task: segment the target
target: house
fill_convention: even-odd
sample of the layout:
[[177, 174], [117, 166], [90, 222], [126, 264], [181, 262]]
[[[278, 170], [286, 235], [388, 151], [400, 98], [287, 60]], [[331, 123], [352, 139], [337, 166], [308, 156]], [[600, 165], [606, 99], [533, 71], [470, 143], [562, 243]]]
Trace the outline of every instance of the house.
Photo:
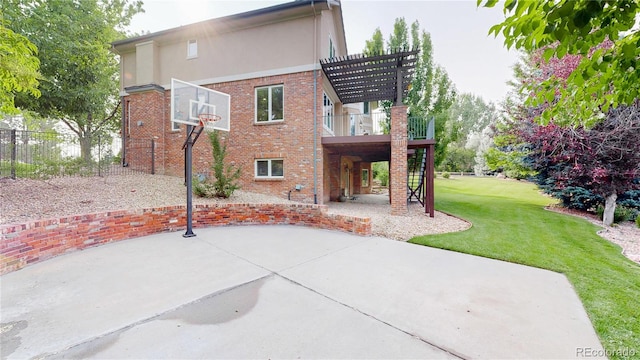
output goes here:
[[[154, 138], [154, 173], [179, 176], [184, 175], [184, 154], [182, 149], [187, 127], [170, 122], [170, 80], [176, 78], [231, 95], [231, 130], [224, 136], [228, 149], [227, 161], [241, 168], [242, 176], [240, 182], [243, 190], [272, 194], [302, 202], [326, 203], [347, 196], [370, 193], [372, 185], [371, 163], [375, 161], [391, 161], [391, 213], [400, 214], [407, 212], [407, 201], [412, 192], [407, 185], [407, 157], [417, 149], [422, 149], [423, 167], [419, 181], [421, 197], [427, 211], [433, 215], [432, 167], [433, 139], [408, 138], [406, 107], [401, 105], [402, 96], [410, 80], [417, 51], [403, 51], [374, 58], [348, 56], [340, 2], [335, 0], [300, 0], [180, 27], [114, 42], [113, 49], [121, 57], [120, 90], [124, 106], [122, 116], [123, 162], [135, 167], [133, 140]], [[375, 108], [380, 100], [396, 100], [391, 112], [391, 135], [376, 134]], [[201, 140], [194, 145], [193, 168], [196, 174], [210, 173], [211, 153], [207, 140]]]

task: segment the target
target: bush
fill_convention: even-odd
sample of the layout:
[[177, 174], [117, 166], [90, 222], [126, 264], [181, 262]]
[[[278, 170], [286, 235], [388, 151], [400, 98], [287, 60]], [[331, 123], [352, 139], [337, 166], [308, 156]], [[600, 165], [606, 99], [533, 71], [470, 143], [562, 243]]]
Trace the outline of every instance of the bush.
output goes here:
[[450, 173], [448, 172], [444, 172], [443, 171], [442, 176], [445, 179], [449, 179], [450, 177]]
[[[16, 177], [23, 178], [28, 178], [42, 180], [46, 180], [58, 176], [72, 176], [76, 175], [83, 176], [90, 176], [94, 175], [93, 163], [87, 164], [82, 158], [76, 158], [69, 157], [60, 159], [49, 159], [37, 160], [33, 163], [27, 163], [16, 161], [14, 165]], [[0, 177], [5, 176], [10, 176], [11, 172], [11, 162], [2, 160], [0, 163]]]
[[438, 167], [438, 171], [459, 172], [472, 172], [475, 165], [476, 150], [450, 146], [449, 146], [446, 153], [445, 157]]
[[373, 164], [372, 169], [374, 179], [378, 180], [380, 182], [381, 186], [388, 186], [389, 178], [389, 174], [388, 163], [386, 162], [377, 162]]
[[237, 182], [240, 177], [240, 169], [230, 165], [225, 165], [226, 149], [226, 145], [221, 145], [217, 131], [213, 131], [209, 135], [210, 142], [212, 147], [213, 162], [212, 166], [214, 181], [209, 181], [197, 182], [197, 180], [191, 180], [195, 182], [193, 188], [194, 194], [201, 197], [214, 197], [227, 198], [231, 196], [235, 190], [241, 188]]
[[604, 203], [604, 198], [584, 188], [580, 187], [569, 186], [562, 189], [552, 188], [545, 189], [547, 193], [556, 198], [560, 199], [562, 203], [562, 206], [571, 209], [576, 209], [584, 211], [592, 211], [600, 206]]
[[[18, 161], [17, 160], [14, 164], [16, 176], [19, 177], [37, 177], [32, 174], [38, 170], [38, 165], [25, 163]], [[11, 162], [8, 160], [2, 160], [0, 163], [0, 177], [10, 176], [11, 172]]]
[[617, 203], [626, 207], [636, 209], [640, 211], [640, 190], [629, 190], [618, 197]]
[[637, 216], [636, 219], [636, 221], [635, 221], [638, 228], [640, 228], [640, 216]]
[[193, 193], [197, 196], [201, 197], [210, 198], [216, 197], [216, 191], [213, 184], [212, 183], [204, 182], [198, 182], [197, 179], [194, 179], [192, 189], [193, 187]]
[[[621, 222], [629, 221], [633, 219], [634, 215], [636, 215], [636, 211], [637, 210], [618, 205], [615, 209], [614, 214], [614, 223], [623, 223]], [[597, 214], [600, 219], [603, 219], [604, 207], [599, 205], [597, 209]], [[637, 216], [636, 219], [637, 222]]]

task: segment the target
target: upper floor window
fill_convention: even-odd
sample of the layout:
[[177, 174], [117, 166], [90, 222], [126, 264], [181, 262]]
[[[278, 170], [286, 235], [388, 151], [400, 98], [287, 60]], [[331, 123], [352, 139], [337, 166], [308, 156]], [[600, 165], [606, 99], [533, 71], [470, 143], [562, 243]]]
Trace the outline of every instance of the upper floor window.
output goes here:
[[329, 58], [332, 58], [336, 56], [336, 50], [331, 37], [329, 37]]
[[195, 40], [189, 40], [187, 44], [187, 58], [196, 58], [198, 55], [198, 47], [197, 40], [193, 39]]
[[273, 86], [269, 86], [256, 88], [256, 122], [261, 122], [280, 121], [284, 120], [283, 115], [283, 93], [284, 85], [275, 85]]
[[334, 123], [334, 106], [332, 100], [328, 97], [326, 93], [323, 93], [323, 110], [324, 126], [328, 129], [332, 131], [333, 131]]

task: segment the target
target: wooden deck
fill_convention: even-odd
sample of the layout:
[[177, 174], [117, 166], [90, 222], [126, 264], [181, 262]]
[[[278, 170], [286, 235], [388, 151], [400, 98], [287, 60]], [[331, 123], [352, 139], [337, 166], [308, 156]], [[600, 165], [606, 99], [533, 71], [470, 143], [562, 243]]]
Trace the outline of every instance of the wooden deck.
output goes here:
[[[345, 156], [359, 157], [363, 161], [368, 162], [389, 161], [391, 153], [391, 135], [385, 135], [342, 136], [332, 136], [322, 137], [321, 143], [326, 151], [332, 154], [337, 154]], [[409, 140], [407, 149], [427, 148], [435, 145], [435, 140], [431, 139], [424, 139], [420, 140]]]

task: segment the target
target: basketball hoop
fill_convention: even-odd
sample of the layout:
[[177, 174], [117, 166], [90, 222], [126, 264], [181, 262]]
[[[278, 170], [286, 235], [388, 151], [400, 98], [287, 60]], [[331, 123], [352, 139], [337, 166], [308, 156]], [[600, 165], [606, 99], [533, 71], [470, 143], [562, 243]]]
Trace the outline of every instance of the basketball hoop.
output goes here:
[[198, 114], [199, 121], [199, 125], [204, 128], [205, 131], [209, 133], [214, 131], [215, 130], [216, 130], [215, 126], [217, 122], [221, 120], [221, 116], [214, 114], [200, 114], [199, 116]]

